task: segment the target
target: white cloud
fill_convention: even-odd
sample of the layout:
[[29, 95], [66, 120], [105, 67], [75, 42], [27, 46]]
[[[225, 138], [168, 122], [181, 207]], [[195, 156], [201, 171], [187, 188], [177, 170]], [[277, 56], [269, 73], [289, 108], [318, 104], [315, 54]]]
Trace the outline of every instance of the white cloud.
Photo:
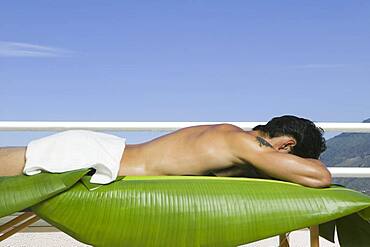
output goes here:
[[293, 68], [302, 69], [324, 69], [329, 68], [327, 69], [334, 68], [341, 68], [346, 66], [346, 64], [303, 64], [305, 65], [300, 65], [292, 66]]
[[56, 48], [48, 46], [34, 45], [34, 44], [14, 42], [8, 42], [0, 41], [0, 57], [61, 57], [70, 55], [72, 52], [64, 49]]

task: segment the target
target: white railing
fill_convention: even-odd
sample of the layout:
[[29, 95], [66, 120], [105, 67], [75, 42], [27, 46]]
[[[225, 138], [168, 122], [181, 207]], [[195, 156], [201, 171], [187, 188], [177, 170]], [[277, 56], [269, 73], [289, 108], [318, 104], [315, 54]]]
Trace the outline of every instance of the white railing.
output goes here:
[[[255, 126], [261, 124], [265, 124], [265, 122], [62, 122], [40, 121], [0, 121], [0, 131], [59, 131], [73, 129], [82, 129], [106, 131], [171, 131], [190, 126], [197, 125], [211, 124], [228, 123], [236, 125], [246, 130], [250, 130]], [[317, 122], [316, 125], [322, 128], [326, 131], [345, 132], [355, 132], [370, 133], [370, 123], [339, 123]], [[370, 168], [348, 167], [329, 167], [330, 172], [332, 173], [333, 177], [370, 177]]]
[[[196, 125], [211, 124], [228, 123], [236, 125], [246, 130], [251, 130], [254, 126], [267, 123], [265, 122], [74, 122], [28, 121], [0, 121], [0, 131], [59, 131], [69, 129], [84, 129], [95, 130], [118, 131], [172, 131], [181, 128]], [[314, 123], [326, 131], [343, 132], [357, 132], [370, 133], [370, 123], [341, 123], [319, 122], [321, 123]]]

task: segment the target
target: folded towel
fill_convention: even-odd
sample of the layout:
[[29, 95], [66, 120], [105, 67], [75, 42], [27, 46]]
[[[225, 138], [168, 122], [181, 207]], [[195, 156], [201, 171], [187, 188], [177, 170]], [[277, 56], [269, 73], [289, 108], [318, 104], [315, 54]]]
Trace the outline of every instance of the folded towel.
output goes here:
[[61, 132], [42, 138], [31, 141], [27, 146], [26, 155], [26, 161], [23, 173], [27, 175], [34, 175], [39, 173], [43, 170], [53, 173], [58, 173], [85, 168], [94, 168], [96, 171], [90, 181], [91, 183], [106, 184], [112, 182], [117, 178], [121, 160], [125, 147], [126, 139], [116, 136], [108, 134], [86, 130], [69, 130]]

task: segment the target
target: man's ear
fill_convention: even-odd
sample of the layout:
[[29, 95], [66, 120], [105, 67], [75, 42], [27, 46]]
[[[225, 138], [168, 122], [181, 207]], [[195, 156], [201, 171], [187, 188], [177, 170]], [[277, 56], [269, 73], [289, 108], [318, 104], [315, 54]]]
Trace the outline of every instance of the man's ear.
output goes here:
[[278, 148], [278, 151], [288, 153], [290, 153], [295, 145], [296, 145], [296, 142], [294, 138], [289, 137], [285, 137], [283, 141], [281, 143]]

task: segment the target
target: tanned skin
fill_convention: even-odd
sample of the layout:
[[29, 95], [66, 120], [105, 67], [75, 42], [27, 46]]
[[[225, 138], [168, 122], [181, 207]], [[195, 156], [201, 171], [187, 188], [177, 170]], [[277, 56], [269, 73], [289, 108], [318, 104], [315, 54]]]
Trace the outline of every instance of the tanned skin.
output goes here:
[[[127, 144], [121, 160], [121, 166], [119, 172], [119, 176], [132, 175], [203, 175], [230, 176], [268, 178], [294, 182], [308, 187], [328, 187], [331, 182], [331, 174], [319, 160], [302, 158], [289, 153], [295, 144], [294, 138], [286, 136], [270, 138], [259, 131], [246, 131], [236, 126], [229, 124], [217, 124], [215, 125], [203, 125], [184, 128], [141, 144]], [[12, 176], [22, 174], [25, 160], [26, 147], [9, 147], [0, 149], [0, 176]]]

